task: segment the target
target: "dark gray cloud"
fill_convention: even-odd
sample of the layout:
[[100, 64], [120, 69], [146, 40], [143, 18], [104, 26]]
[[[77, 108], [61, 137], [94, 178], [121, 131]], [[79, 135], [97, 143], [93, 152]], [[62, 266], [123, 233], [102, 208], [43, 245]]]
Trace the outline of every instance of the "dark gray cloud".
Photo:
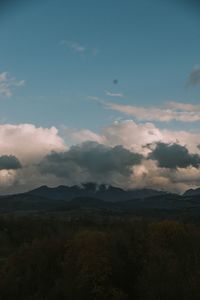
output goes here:
[[54, 174], [54, 175], [62, 178], [63, 177], [67, 179], [72, 178], [77, 178], [81, 182], [90, 180], [98, 182], [113, 183], [114, 181], [126, 179], [132, 174], [132, 167], [141, 163], [142, 156], [139, 154], [131, 152], [121, 146], [117, 146], [113, 148], [94, 142], [86, 142], [76, 146], [72, 146], [68, 151], [59, 153], [55, 152], [51, 153], [43, 159], [39, 165], [39, 169], [42, 174]]
[[22, 166], [18, 159], [15, 156], [9, 155], [10, 156], [6, 155], [2, 155], [4, 156], [0, 156], [0, 170], [14, 170], [22, 168]]
[[192, 166], [198, 168], [200, 164], [200, 156], [197, 154], [190, 154], [187, 148], [178, 144], [167, 144], [159, 142], [160, 143], [157, 143], [155, 148], [149, 155], [149, 159], [155, 160], [158, 162], [158, 166], [162, 168], [166, 168], [175, 169], [179, 167], [180, 168], [185, 168], [189, 166]]
[[188, 85], [193, 86], [200, 85], [200, 66], [199, 66], [197, 67], [196, 67], [193, 69], [189, 75], [188, 80]]

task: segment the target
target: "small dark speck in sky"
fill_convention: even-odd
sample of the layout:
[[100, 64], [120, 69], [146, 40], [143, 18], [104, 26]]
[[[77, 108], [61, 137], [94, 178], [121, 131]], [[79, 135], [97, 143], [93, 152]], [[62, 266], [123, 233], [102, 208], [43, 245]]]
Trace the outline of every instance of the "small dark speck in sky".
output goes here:
[[118, 79], [114, 79], [113, 82], [114, 84], [118, 84]]

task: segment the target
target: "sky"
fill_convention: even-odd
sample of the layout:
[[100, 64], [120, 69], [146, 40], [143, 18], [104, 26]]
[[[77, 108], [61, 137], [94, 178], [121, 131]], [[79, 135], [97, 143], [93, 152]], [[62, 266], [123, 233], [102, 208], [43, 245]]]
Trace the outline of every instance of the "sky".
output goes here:
[[124, 0], [94, 0], [59, 0], [55, 1], [51, 0], [9, 0], [0, 2], [0, 190], [1, 194], [25, 191], [43, 184], [54, 186], [61, 184], [72, 185], [94, 180], [98, 183], [110, 184], [124, 188], [153, 188], [181, 193], [186, 189], [200, 186], [200, 33], [200, 5], [198, 1], [176, 0]]

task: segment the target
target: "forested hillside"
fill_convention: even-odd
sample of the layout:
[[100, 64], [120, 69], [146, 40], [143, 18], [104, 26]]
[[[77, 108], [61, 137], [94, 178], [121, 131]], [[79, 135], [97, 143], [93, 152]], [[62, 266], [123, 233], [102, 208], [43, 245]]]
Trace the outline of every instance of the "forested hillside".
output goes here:
[[145, 220], [134, 218], [124, 218], [103, 217], [94, 219], [88, 218], [66, 220], [65, 218], [51, 217], [21, 217], [5, 216], [0, 218], [0, 300], [62, 300], [66, 299], [73, 300], [97, 299], [102, 300], [129, 300], [136, 299], [147, 300], [199, 299], [200, 289], [200, 226], [172, 221], [161, 221]]

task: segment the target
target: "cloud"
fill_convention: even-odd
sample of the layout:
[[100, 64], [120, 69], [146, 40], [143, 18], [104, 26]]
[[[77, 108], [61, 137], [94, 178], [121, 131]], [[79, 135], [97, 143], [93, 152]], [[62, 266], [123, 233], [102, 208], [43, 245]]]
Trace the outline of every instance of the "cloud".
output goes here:
[[11, 97], [13, 93], [13, 89], [16, 87], [20, 87], [24, 86], [25, 82], [25, 80], [21, 80], [19, 81], [14, 78], [9, 76], [9, 73], [5, 72], [1, 73], [0, 74], [0, 98], [4, 97], [5, 98]]
[[[108, 126], [107, 126], [98, 134], [90, 130], [84, 129], [77, 130], [68, 128], [66, 127], [62, 127], [61, 134], [66, 141], [70, 141], [73, 145], [81, 143], [88, 141], [94, 141], [104, 145], [114, 147], [118, 145], [121, 145], [127, 149], [134, 152], [138, 152], [144, 155], [150, 151], [144, 147], [147, 143], [151, 143], [163, 140], [163, 134], [155, 125], [151, 123], [139, 124], [131, 120], [126, 120], [124, 121], [116, 121]], [[194, 139], [197, 137], [195, 135]], [[168, 140], [171, 138], [169, 136]]]
[[[166, 144], [160, 142], [156, 144], [155, 149], [149, 154], [148, 158], [157, 161], [159, 167], [164, 168], [174, 169], [179, 168], [186, 168], [190, 166], [197, 168], [199, 167], [200, 163], [200, 156], [197, 154], [190, 154], [187, 148], [183, 146], [176, 144]], [[152, 146], [151, 144], [150, 147]]]
[[134, 179], [132, 187], [135, 188], [150, 188], [178, 193], [182, 193], [186, 190], [190, 188], [196, 188], [200, 186], [199, 172], [200, 172], [198, 168], [192, 167], [191, 166], [184, 168], [178, 168], [174, 169], [168, 168], [159, 168], [155, 160], [144, 160], [142, 164], [138, 166], [134, 167]]
[[[190, 164], [184, 168], [182, 167], [180, 161], [174, 169], [159, 166], [156, 160], [148, 159], [149, 156], [155, 148], [147, 147], [147, 144], [151, 145], [160, 143], [169, 144], [176, 144], [186, 148], [189, 154], [193, 157], [194, 154], [200, 155], [200, 151], [199, 147], [200, 141], [200, 133], [181, 130], [177, 130], [161, 129], [157, 127], [152, 123], [138, 123], [132, 120], [125, 120], [123, 121], [117, 121], [107, 126], [98, 134], [84, 129], [71, 131], [66, 129], [62, 132], [63, 136], [66, 140], [70, 140], [74, 144], [90, 140], [90, 138], [108, 147], [114, 147], [118, 145], [122, 145], [126, 149], [132, 152], [141, 154], [143, 158], [140, 164], [133, 167], [131, 179], [129, 175], [125, 181], [124, 177], [121, 186], [125, 188], [146, 188], [144, 187], [167, 190], [173, 192], [182, 192], [191, 187], [195, 188], [200, 186], [200, 170], [196, 162], [187, 159], [187, 165], [188, 161], [197, 167], [192, 167]], [[182, 155], [180, 152], [178, 156]]]
[[[132, 120], [124, 120], [115, 122], [103, 128], [101, 132], [97, 133], [87, 129], [78, 130], [66, 128], [59, 130], [55, 127], [49, 128], [37, 127], [32, 124], [26, 124], [12, 125], [8, 124], [0, 125], [0, 157], [12, 155], [18, 159], [23, 167], [8, 170], [0, 168], [0, 187], [1, 193], [6, 193], [23, 192], [42, 185], [56, 186], [61, 184], [68, 185], [78, 184], [89, 181], [102, 182], [126, 188], [147, 188], [163, 189], [175, 192], [182, 192], [188, 188], [200, 186], [200, 176], [199, 159], [200, 151], [199, 147], [200, 141], [200, 133], [180, 130], [178, 131], [166, 129], [161, 129], [151, 123], [139, 123]], [[70, 148], [66, 145], [73, 145]]]
[[23, 192], [39, 186], [43, 184], [50, 185], [55, 185], [64, 184], [61, 179], [51, 175], [42, 176], [39, 171], [37, 165], [45, 156], [53, 151], [67, 151], [67, 146], [55, 127], [48, 128], [38, 127], [32, 124], [20, 124], [18, 125], [4, 124], [0, 126], [0, 190], [3, 194], [19, 192]]
[[88, 99], [91, 100], [98, 101], [100, 99], [98, 97], [94, 96], [88, 96]]
[[107, 91], [106, 90], [106, 95], [111, 97], [115, 97], [124, 98], [124, 95], [121, 93], [115, 93]]
[[150, 150], [143, 146], [149, 144], [161, 142], [169, 144], [177, 143], [178, 144], [187, 147], [191, 153], [199, 154], [200, 152], [199, 146], [200, 142], [200, 133], [181, 130], [170, 130], [165, 128], [161, 129], [156, 126], [152, 123], [138, 123], [132, 120], [126, 120], [122, 121], [117, 121], [110, 125], [104, 128], [101, 134], [99, 135], [104, 143], [113, 146], [121, 144], [126, 148], [133, 151], [138, 152], [144, 155], [149, 153]]
[[16, 170], [21, 168], [22, 166], [18, 159], [15, 156], [11, 155], [7, 156], [9, 155], [2, 155], [4, 156], [0, 156], [0, 170]]
[[67, 152], [55, 152], [48, 155], [40, 162], [39, 167], [42, 174], [53, 174], [59, 177], [64, 178], [73, 182], [75, 181], [82, 182], [94, 181], [100, 183], [105, 183], [121, 185], [125, 184], [130, 179], [132, 172], [132, 167], [141, 163], [142, 155], [130, 151], [122, 147], [123, 146], [110, 147], [94, 142], [85, 142], [85, 143], [71, 147]]
[[65, 45], [66, 47], [70, 49], [74, 52], [76, 53], [83, 54], [86, 50], [86, 46], [82, 45], [78, 42], [73, 41], [63, 40], [62, 42], [61, 40], [61, 45]]
[[188, 78], [188, 85], [191, 86], [195, 86], [200, 85], [200, 66], [196, 66], [196, 68], [195, 66], [189, 75]]
[[98, 134], [90, 130], [84, 129], [78, 130], [66, 128], [62, 127], [62, 135], [65, 140], [72, 142], [72, 144], [82, 143], [82, 142], [90, 140], [98, 142], [113, 147], [119, 145], [123, 145], [123, 147], [132, 151], [141, 153], [142, 155], [146, 155], [151, 151], [146, 147], [146, 144], [150, 144], [158, 142], [171, 143], [177, 143], [188, 148], [191, 153], [200, 153], [200, 146], [199, 148], [200, 141], [200, 133], [193, 132], [181, 130], [177, 130], [161, 129], [157, 127], [152, 123], [149, 122], [145, 123], [139, 123], [132, 120], [123, 120], [121, 121], [116, 121], [109, 125], [103, 128], [102, 131]]
[[103, 104], [105, 108], [123, 113], [127, 115], [132, 116], [138, 120], [155, 121], [165, 122], [169, 122], [173, 120], [184, 122], [193, 122], [200, 121], [200, 112], [184, 110], [179, 111], [179, 109], [175, 109], [175, 107], [171, 108], [167, 108], [145, 107], [136, 106], [130, 105], [118, 104], [111, 102], [106, 103], [104, 102]]
[[87, 54], [91, 56], [96, 57], [98, 55], [99, 51], [99, 49], [95, 47], [93, 48], [88, 47], [80, 43], [81, 42], [66, 40], [62, 40], [60, 43], [61, 46], [65, 46], [67, 48], [80, 55]]
[[66, 145], [62, 139], [58, 134], [58, 130], [54, 127], [49, 128], [37, 127], [31, 124], [20, 124], [18, 125], [4, 124], [0, 126], [0, 155], [13, 155], [20, 159], [23, 164], [28, 164], [38, 162], [42, 157], [46, 155], [52, 151], [62, 151], [66, 149]]
[[173, 109], [182, 111], [195, 112], [200, 112], [200, 105], [198, 104], [183, 103], [181, 102], [172, 102], [174, 101], [167, 103], [167, 107]]
[[146, 144], [162, 140], [163, 136], [162, 132], [151, 123], [139, 124], [131, 120], [124, 121], [117, 121], [109, 126], [105, 127], [102, 133], [103, 138], [105, 143], [114, 146], [118, 145], [122, 145], [126, 148], [132, 151], [138, 152], [144, 155], [149, 151], [142, 146], [146, 145]]
[[105, 144], [104, 137], [88, 129], [82, 129], [78, 130], [72, 129], [62, 126], [61, 130], [59, 131], [62, 136], [66, 139], [68, 144], [73, 144], [82, 143], [86, 141], [90, 141], [99, 143], [100, 144]]

